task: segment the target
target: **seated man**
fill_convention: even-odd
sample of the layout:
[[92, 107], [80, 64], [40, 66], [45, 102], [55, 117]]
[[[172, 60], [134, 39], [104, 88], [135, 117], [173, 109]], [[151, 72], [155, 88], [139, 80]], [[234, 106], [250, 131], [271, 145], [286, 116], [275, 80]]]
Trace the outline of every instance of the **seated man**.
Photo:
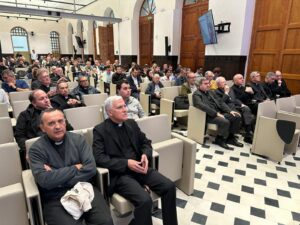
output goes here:
[[142, 80], [140, 74], [140, 69], [137, 67], [133, 67], [131, 71], [131, 75], [127, 77], [127, 80], [130, 86], [131, 90], [131, 96], [135, 97], [135, 98], [139, 99], [140, 89], [140, 85], [142, 82]]
[[196, 79], [196, 75], [192, 72], [189, 72], [187, 75], [187, 82], [182, 85], [181, 88], [180, 96], [188, 97], [188, 94], [192, 93], [197, 90], [197, 87], [195, 83]]
[[51, 81], [54, 85], [55, 84], [60, 80], [63, 78], [64, 79], [67, 81], [70, 81], [70, 79], [64, 75], [63, 69], [60, 67], [55, 67], [54, 72], [51, 77], [51, 75], [50, 74]]
[[[26, 152], [25, 141], [32, 138], [40, 136], [43, 134], [39, 126], [40, 115], [42, 111], [48, 108], [52, 108], [50, 101], [47, 95], [43, 90], [37, 89], [32, 92], [29, 96], [29, 99], [31, 103], [27, 108], [27, 109], [20, 113], [19, 117], [18, 117], [15, 129], [15, 138], [18, 145], [20, 149], [20, 155], [22, 164], [22, 168], [25, 169], [26, 167]], [[72, 126], [68, 123], [67, 130], [73, 130]]]
[[247, 106], [239, 102], [233, 100], [229, 94], [229, 88], [226, 84], [226, 80], [224, 77], [220, 76], [216, 78], [216, 83], [218, 87], [214, 92], [217, 98], [221, 101], [228, 105], [230, 109], [238, 112], [242, 115], [243, 123], [245, 130], [245, 134], [244, 141], [248, 143], [252, 143], [252, 139], [253, 137], [252, 132], [253, 130], [254, 116], [251, 112], [251, 109]]
[[152, 79], [152, 82], [149, 83], [145, 92], [145, 93], [150, 95], [151, 97], [151, 103], [156, 105], [159, 106], [160, 106], [161, 90], [162, 87], [163, 89], [163, 85], [160, 81], [160, 75], [156, 73], [155, 73]]
[[257, 113], [258, 104], [255, 99], [253, 99], [254, 92], [253, 91], [251, 87], [245, 87], [244, 84], [244, 80], [243, 75], [239, 74], [235, 74], [237, 75], [234, 75], [233, 80], [234, 84], [233, 85], [230, 89], [230, 93], [229, 93], [235, 104], [244, 104], [248, 106], [251, 110], [254, 115], [258, 114]]
[[145, 135], [140, 129], [134, 120], [128, 119], [127, 114], [127, 109], [123, 99], [119, 96], [112, 96], [105, 100], [105, 109], [109, 117], [105, 121], [94, 128], [93, 151], [97, 166], [108, 168], [110, 172], [110, 185], [109, 189], [111, 194], [115, 192], [127, 199], [135, 206], [134, 216], [129, 225], [152, 225], [152, 220], [151, 215], [153, 202], [149, 194], [145, 190], [143, 186], [146, 185], [153, 191], [162, 197], [162, 213], [164, 225], [177, 225], [176, 200], [176, 191], [175, 184], [167, 178], [162, 175], [157, 171], [147, 166], [152, 158], [152, 150], [151, 141], [147, 139]]
[[57, 83], [57, 94], [53, 97], [51, 99], [51, 104], [53, 108], [55, 108], [59, 109], [63, 111], [65, 109], [78, 107], [85, 106], [83, 103], [74, 96], [70, 94], [69, 93], [68, 85], [67, 81], [63, 80], [62, 80]]
[[144, 111], [139, 101], [135, 98], [131, 96], [131, 90], [129, 84], [126, 80], [124, 80], [120, 82], [116, 85], [116, 87], [118, 95], [122, 97], [126, 105], [127, 109], [128, 118], [136, 120], [136, 119], [144, 117], [145, 115]]
[[56, 90], [52, 89], [52, 85], [49, 73], [47, 69], [43, 68], [42, 68], [37, 71], [37, 80], [33, 82], [31, 86], [32, 90], [39, 89], [43, 90], [50, 98], [56, 94]]
[[276, 98], [276, 97], [272, 91], [274, 87], [275, 75], [275, 73], [273, 72], [268, 72], [265, 77], [265, 81], [262, 85], [264, 90], [268, 97], [268, 98], [272, 100]]
[[206, 121], [209, 123], [218, 124], [218, 134], [215, 140], [215, 144], [216, 144], [226, 149], [233, 150], [233, 148], [228, 146], [227, 144], [233, 145], [239, 147], [243, 147], [243, 144], [239, 143], [235, 138], [234, 134], [236, 134], [239, 130], [241, 119], [241, 117], [239, 113], [235, 111], [230, 109], [228, 105], [226, 105], [223, 101], [219, 101], [215, 98], [213, 94], [209, 89], [210, 85], [208, 79], [202, 78], [199, 82], [199, 89], [193, 93], [193, 105], [206, 113]]
[[88, 79], [86, 76], [79, 76], [78, 79], [79, 85], [75, 88], [73, 89], [72, 94], [74, 95], [82, 101], [83, 101], [83, 95], [94, 94], [101, 93], [94, 87], [90, 86]]
[[83, 219], [85, 220], [85, 224], [90, 225], [98, 224], [105, 225], [113, 225], [113, 223], [108, 206], [100, 192], [96, 187], [93, 187], [94, 197], [91, 203], [91, 209], [86, 212], [76, 221], [65, 209], [60, 201], [67, 191], [71, 189], [79, 182], [91, 182], [96, 173], [96, 165], [92, 153], [91, 146], [87, 144], [83, 136], [73, 133], [66, 132], [66, 121], [62, 112], [57, 109], [47, 109], [41, 113], [40, 127], [45, 134], [33, 144], [29, 151], [29, 159], [32, 172], [40, 192], [43, 206], [43, 213], [45, 221], [48, 225], [83, 225]]
[[283, 97], [287, 97], [291, 96], [291, 93], [287, 86], [287, 85], [284, 79], [282, 79], [282, 74], [281, 72], [277, 70], [275, 73], [275, 79], [274, 86], [272, 91], [278, 99], [279, 98]]
[[14, 74], [12, 70], [7, 69], [2, 72], [2, 78], [4, 82], [2, 83], [2, 87], [7, 93], [12, 92], [18, 92], [25, 91], [29, 91], [29, 87], [26, 81], [17, 79], [17, 81]]
[[111, 80], [112, 83], [115, 84], [116, 84], [122, 80], [126, 80], [126, 74], [123, 73], [122, 65], [121, 67], [120, 65], [116, 67], [116, 72], [112, 75]]
[[211, 71], [206, 71], [205, 73], [205, 77], [208, 81], [209, 79], [210, 89], [211, 90], [216, 90], [217, 88], [216, 81], [214, 79], [215, 76], [213, 72]]
[[264, 89], [261, 83], [261, 77], [259, 73], [260, 72], [254, 71], [250, 73], [250, 77], [251, 81], [246, 85], [250, 87], [251, 87], [254, 93], [253, 98], [257, 103], [264, 102], [262, 101], [269, 100], [269, 97], [264, 90]]

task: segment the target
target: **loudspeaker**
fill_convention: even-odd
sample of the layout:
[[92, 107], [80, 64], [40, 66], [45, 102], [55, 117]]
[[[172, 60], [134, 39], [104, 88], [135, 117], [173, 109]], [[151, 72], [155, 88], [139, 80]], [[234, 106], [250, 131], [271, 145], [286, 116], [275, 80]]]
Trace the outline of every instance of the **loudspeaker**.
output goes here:
[[169, 45], [168, 40], [168, 36], [165, 36], [165, 56], [168, 56], [170, 51], [171, 51], [171, 45]]

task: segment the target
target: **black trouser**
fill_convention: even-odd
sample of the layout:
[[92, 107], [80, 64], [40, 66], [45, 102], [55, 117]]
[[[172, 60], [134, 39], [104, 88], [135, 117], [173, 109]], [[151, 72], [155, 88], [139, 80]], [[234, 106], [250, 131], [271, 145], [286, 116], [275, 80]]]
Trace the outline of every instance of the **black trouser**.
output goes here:
[[219, 136], [221, 136], [226, 139], [229, 135], [230, 134], [234, 134], [238, 133], [240, 126], [241, 121], [241, 117], [239, 116], [234, 116], [228, 113], [224, 113], [226, 114], [223, 114], [225, 118], [220, 117], [216, 116], [217, 117], [213, 118], [207, 116], [206, 121], [209, 123], [215, 124], [218, 126], [218, 130], [217, 132]]
[[153, 202], [148, 192], [147, 193], [141, 185], [147, 185], [152, 191], [161, 196], [162, 207], [163, 225], [177, 225], [176, 198], [176, 188], [174, 183], [167, 178], [162, 175], [157, 171], [150, 168], [147, 174], [144, 175], [135, 173], [133, 172], [127, 175], [120, 176], [116, 182], [115, 187], [115, 192], [119, 194], [130, 201], [135, 207], [134, 213], [134, 217], [128, 225], [152, 225], [152, 206]]
[[102, 195], [98, 189], [94, 187], [94, 198], [91, 204], [92, 208], [87, 212], [83, 213], [80, 219], [76, 220], [66, 211], [60, 202], [60, 199], [43, 202], [43, 212], [45, 220], [48, 225], [83, 225], [83, 218], [85, 221], [86, 225], [113, 225], [113, 221], [110, 214], [110, 210], [107, 204]]

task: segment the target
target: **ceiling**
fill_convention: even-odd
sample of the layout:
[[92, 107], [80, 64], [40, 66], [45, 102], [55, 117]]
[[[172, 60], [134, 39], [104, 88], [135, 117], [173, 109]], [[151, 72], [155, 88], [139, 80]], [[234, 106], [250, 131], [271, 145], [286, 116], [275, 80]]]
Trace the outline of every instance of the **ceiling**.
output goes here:
[[0, 0], [0, 17], [15, 18], [22, 18], [26, 20], [41, 20], [54, 21], [58, 22], [59, 19], [66, 18], [93, 20], [100, 21], [119, 22], [122, 20], [118, 18], [105, 17], [90, 15], [80, 14], [79, 10], [99, 0], [67, 0], [65, 1], [57, 0]]
[[0, 0], [0, 7], [3, 6], [11, 6], [24, 8], [39, 9], [46, 10], [63, 12], [70, 13], [75, 13], [79, 10], [97, 1], [98, 0], [68, 0], [64, 1], [56, 0], [9, 0], [3, 1], [5, 0]]

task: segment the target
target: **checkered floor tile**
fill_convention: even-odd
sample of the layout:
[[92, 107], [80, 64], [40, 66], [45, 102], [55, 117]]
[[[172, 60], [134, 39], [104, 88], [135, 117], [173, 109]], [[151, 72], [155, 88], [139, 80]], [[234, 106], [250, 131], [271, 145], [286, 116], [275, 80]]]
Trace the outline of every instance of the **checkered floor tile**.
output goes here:
[[[259, 225], [300, 224], [300, 148], [295, 155], [286, 155], [280, 165], [276, 163], [250, 153], [250, 145], [245, 144], [243, 148], [236, 147], [233, 151], [226, 150], [214, 145], [208, 140], [209, 148], [198, 145], [198, 149], [196, 157], [195, 189], [192, 196], [188, 196], [179, 190], [177, 192], [177, 205], [178, 221], [180, 225], [193, 225], [197, 224], [210, 225]], [[153, 225], [162, 225], [161, 214], [157, 213], [153, 218]], [[117, 225], [128, 224], [129, 219], [117, 218], [113, 216]]]

